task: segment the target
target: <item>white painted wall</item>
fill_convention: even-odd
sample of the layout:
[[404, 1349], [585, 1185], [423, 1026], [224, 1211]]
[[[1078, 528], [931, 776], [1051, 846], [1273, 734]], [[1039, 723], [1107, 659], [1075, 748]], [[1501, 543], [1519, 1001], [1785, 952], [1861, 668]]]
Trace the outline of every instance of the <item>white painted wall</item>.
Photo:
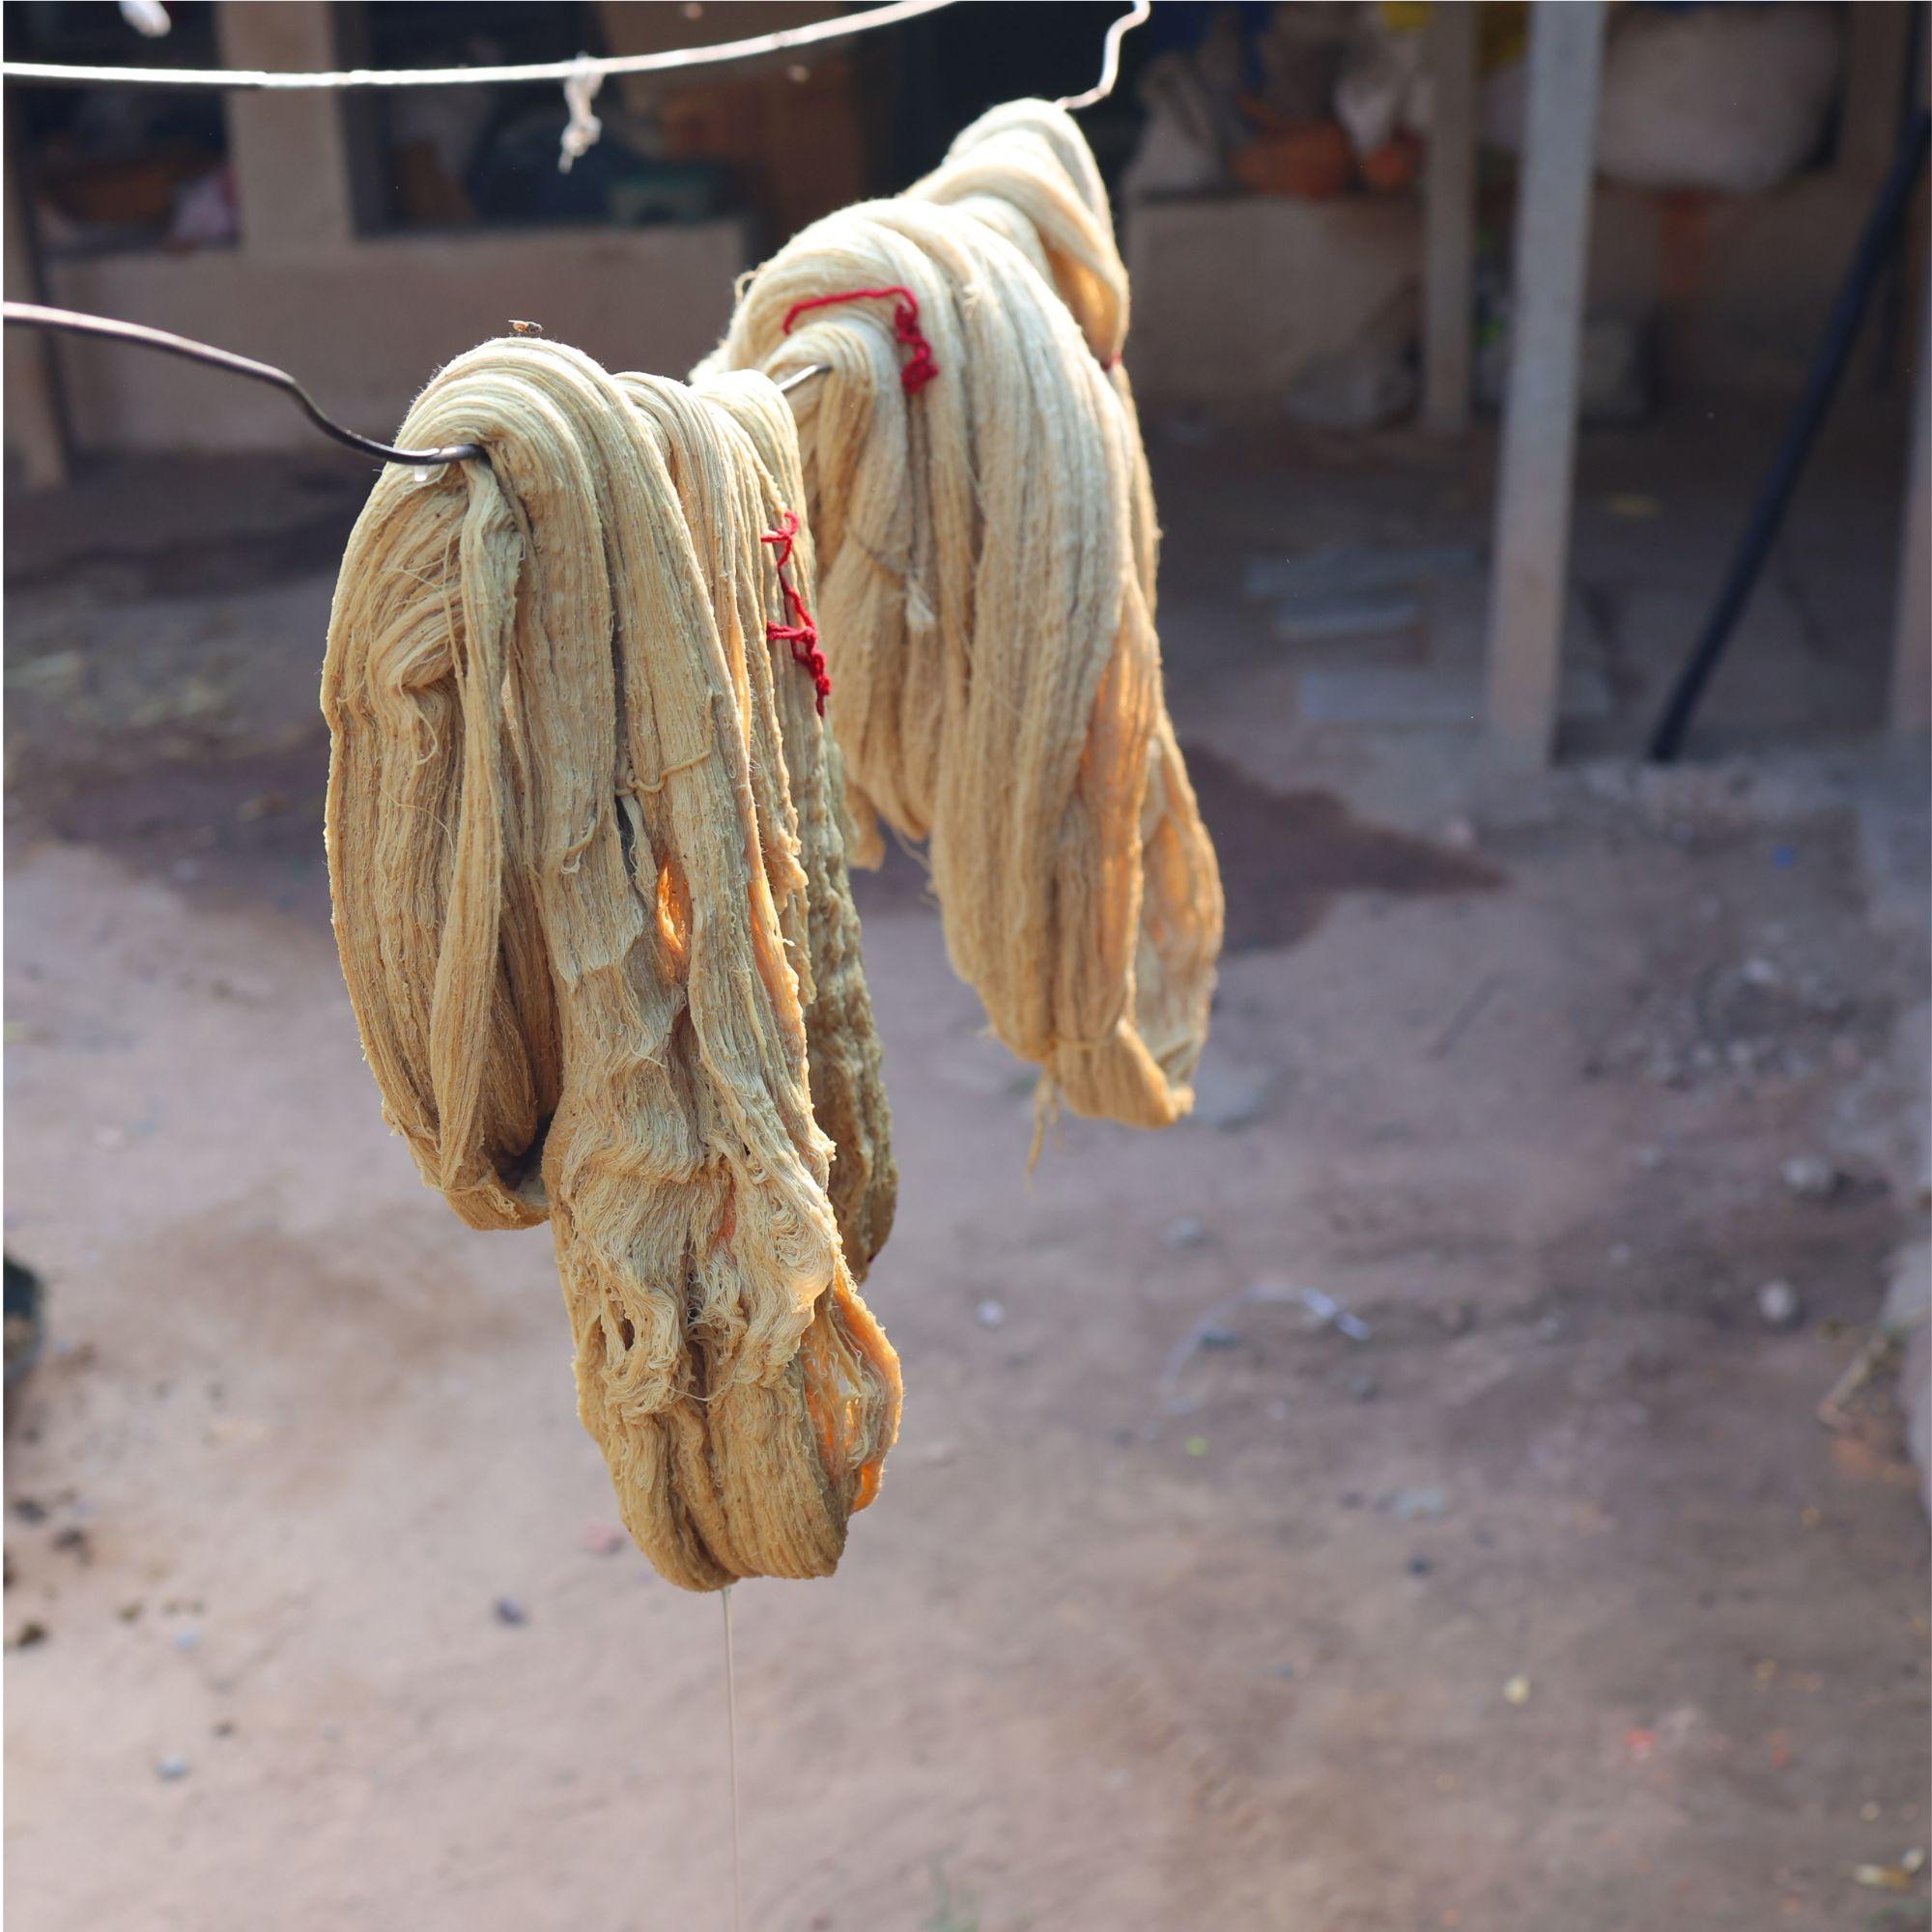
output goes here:
[[[56, 304], [174, 330], [291, 370], [325, 412], [353, 429], [387, 438], [435, 369], [518, 319], [540, 322], [549, 337], [580, 347], [609, 367], [683, 375], [721, 336], [730, 312], [733, 279], [747, 265], [749, 237], [738, 220], [633, 230], [562, 229], [376, 238], [264, 258], [247, 249], [114, 255], [49, 263], [47, 298]], [[236, 450], [289, 446], [312, 436], [293, 405], [270, 389], [139, 350], [61, 337], [57, 351], [76, 447], [85, 450]]]

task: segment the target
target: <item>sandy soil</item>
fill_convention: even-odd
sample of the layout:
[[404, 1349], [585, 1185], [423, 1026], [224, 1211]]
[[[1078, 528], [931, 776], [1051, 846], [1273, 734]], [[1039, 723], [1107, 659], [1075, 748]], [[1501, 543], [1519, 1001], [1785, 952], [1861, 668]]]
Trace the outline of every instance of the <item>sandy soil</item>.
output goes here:
[[[1891, 1186], [1906, 1099], [1890, 1040], [1923, 963], [1869, 928], [1852, 817], [1829, 793], [1735, 776], [1648, 788], [1603, 770], [1508, 785], [1470, 777], [1465, 745], [1308, 731], [1280, 722], [1278, 676], [1202, 566], [1171, 575], [1170, 658], [1236, 914], [1199, 1120], [1158, 1138], [1067, 1122], [1028, 1182], [1029, 1081], [982, 1033], [906, 860], [862, 901], [904, 1178], [898, 1229], [867, 1290], [905, 1360], [906, 1431], [836, 1580], [735, 1591], [745, 1923], [760, 1932], [1053, 1932], [1763, 1931], [1924, 1924], [1924, 1897], [1854, 1883], [1927, 1839], [1926, 1534], [1882, 1391], [1836, 1435], [1812, 1415], [1877, 1309], [1883, 1261], [1920, 1207]], [[610, 1544], [603, 1463], [572, 1415], [567, 1340], [544, 1235], [478, 1236], [449, 1216], [383, 1128], [335, 967], [321, 872], [315, 668], [342, 488], [269, 478], [242, 492], [279, 548], [194, 547], [183, 482], [126, 553], [22, 531], [9, 608], [8, 1244], [50, 1281], [51, 1349], [8, 1417], [7, 1901], [36, 1932], [384, 1926], [707, 1932], [732, 1919], [721, 1613]], [[1829, 1201], [1793, 1195], [1781, 1164], [1819, 1151], [1844, 1178]], [[1768, 1330], [1754, 1297], [1775, 1277], [1799, 1290], [1803, 1324]], [[1309, 1315], [1307, 1289], [1368, 1324], [1356, 1341]]]

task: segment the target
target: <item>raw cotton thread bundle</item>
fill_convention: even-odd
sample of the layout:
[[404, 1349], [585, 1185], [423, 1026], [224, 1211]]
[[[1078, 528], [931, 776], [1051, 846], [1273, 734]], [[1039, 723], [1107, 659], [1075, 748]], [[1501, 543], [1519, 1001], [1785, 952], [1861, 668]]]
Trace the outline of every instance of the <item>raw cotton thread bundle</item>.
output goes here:
[[1131, 392], [1120, 361], [1129, 299], [1104, 190], [1088, 146], [1065, 112], [1038, 100], [995, 109], [959, 136], [943, 166], [904, 195], [845, 210], [807, 229], [755, 273], [708, 369], [758, 367], [775, 376], [820, 364], [828, 373], [794, 392], [834, 681], [828, 715], [845, 757], [858, 864], [883, 856], [878, 819], [928, 847], [952, 966], [978, 989], [998, 1037], [1042, 1069], [1041, 1101], [1140, 1126], [1165, 1126], [1186, 1111], [1208, 1017], [1224, 913], [1218, 871], [1165, 707], [1153, 613], [1158, 527]]
[[[698, 393], [659, 378], [614, 377], [563, 346], [511, 338], [459, 357], [417, 399], [403, 437], [480, 443], [488, 456], [423, 478], [385, 469], [353, 533], [336, 590], [322, 694], [333, 739], [327, 827], [337, 944], [370, 1067], [423, 1176], [471, 1226], [513, 1229], [550, 1219], [575, 1344], [580, 1413], [606, 1452], [626, 1526], [665, 1577], [697, 1590], [753, 1575], [821, 1576], [837, 1565], [850, 1514], [870, 1500], [896, 1429], [900, 1391], [895, 1353], [851, 1284], [889, 1229], [895, 1179], [838, 832], [837, 753], [819, 724], [811, 682], [766, 631], [789, 616], [763, 535], [803, 494], [788, 407], [763, 378], [737, 376]], [[801, 529], [788, 567], [809, 602], [813, 555]]]
[[788, 505], [802, 503], [806, 495], [791, 408], [767, 380], [749, 374], [726, 374], [701, 385], [698, 394], [728, 412], [749, 440], [764, 473], [759, 542], [768, 549], [783, 616], [766, 618], [766, 639], [784, 646], [804, 675], [784, 675], [774, 652], [776, 700], [806, 879], [806, 971], [801, 974], [813, 1115], [835, 1149], [829, 1188], [847, 1264], [855, 1281], [864, 1281], [892, 1229], [898, 1188], [878, 1039], [862, 958], [861, 929], [847, 876], [844, 766], [836, 740], [822, 723], [831, 679], [810, 606], [815, 570], [810, 531]]

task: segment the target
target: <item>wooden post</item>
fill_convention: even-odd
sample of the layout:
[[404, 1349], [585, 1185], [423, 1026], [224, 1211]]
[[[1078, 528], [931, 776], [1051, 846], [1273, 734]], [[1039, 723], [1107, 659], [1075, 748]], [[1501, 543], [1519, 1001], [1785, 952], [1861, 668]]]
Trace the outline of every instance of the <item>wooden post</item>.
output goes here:
[[1488, 719], [1492, 748], [1509, 763], [1538, 767], [1549, 761], [1555, 735], [1572, 503], [1578, 371], [1605, 11], [1603, 0], [1541, 0], [1532, 11], [1526, 134], [1520, 185], [1512, 287], [1510, 360], [1498, 480], [1488, 651]]
[[[355, 238], [354, 196], [342, 94], [336, 92], [236, 93], [226, 97], [230, 143], [241, 213], [242, 246], [253, 254], [284, 253], [347, 243]], [[230, 68], [325, 71], [337, 66], [335, 21], [328, 0], [221, 0], [215, 11], [221, 63]]]
[[[1905, 496], [1888, 723], [1895, 736], [1916, 736], [1932, 730], [1932, 261], [1928, 261], [1918, 337], [1918, 351], [1914, 378], [1912, 443]], [[1932, 90], [1932, 32], [1919, 49], [1926, 64], [1925, 84]]]
[[1911, 7], [1908, 0], [1863, 0], [1844, 10], [1847, 31], [1845, 67], [1835, 165], [1863, 195], [1873, 193], [1892, 161], [1896, 144], [1909, 43]]
[[1898, 593], [1894, 620], [1889, 722], [1893, 732], [1904, 737], [1932, 731], [1932, 274], [1928, 276], [1914, 383], [1912, 450], [1905, 497]]
[[1470, 0], [1438, 0], [1428, 16], [1426, 54], [1433, 86], [1425, 184], [1425, 306], [1423, 423], [1432, 432], [1454, 435], [1467, 428], [1471, 407], [1477, 158], [1477, 6]]

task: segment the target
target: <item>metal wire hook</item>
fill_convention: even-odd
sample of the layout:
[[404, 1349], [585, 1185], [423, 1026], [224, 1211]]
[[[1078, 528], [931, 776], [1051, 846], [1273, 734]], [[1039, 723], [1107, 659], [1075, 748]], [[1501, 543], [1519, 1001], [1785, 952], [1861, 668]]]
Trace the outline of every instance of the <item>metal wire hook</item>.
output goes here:
[[319, 430], [346, 447], [388, 463], [418, 467], [444, 465], [483, 456], [481, 446], [469, 442], [420, 452], [389, 446], [342, 427], [324, 413], [292, 374], [267, 364], [160, 329], [32, 303], [6, 301], [0, 307], [6, 326], [18, 325], [124, 343], [155, 350], [274, 386], [290, 396]]
[[1151, 14], [1151, 0], [1135, 0], [1129, 12], [1110, 23], [1104, 42], [1102, 72], [1095, 86], [1079, 94], [1062, 98], [1055, 103], [1064, 110], [1073, 111], [1094, 105], [1111, 96], [1118, 82], [1121, 57], [1121, 43], [1128, 32], [1148, 19]]
[[[467, 443], [417, 451], [389, 446], [340, 426], [323, 412], [292, 374], [228, 351], [153, 327], [34, 303], [8, 301], [0, 304], [5, 323], [125, 343], [158, 351], [279, 388], [291, 397], [318, 429], [344, 446], [388, 463], [423, 468], [480, 458], [484, 453], [481, 445]], [[781, 393], [787, 393], [830, 370], [828, 364], [811, 364], [793, 373], [776, 384]], [[511, 332], [519, 336], [541, 336], [540, 325], [513, 321]]]

